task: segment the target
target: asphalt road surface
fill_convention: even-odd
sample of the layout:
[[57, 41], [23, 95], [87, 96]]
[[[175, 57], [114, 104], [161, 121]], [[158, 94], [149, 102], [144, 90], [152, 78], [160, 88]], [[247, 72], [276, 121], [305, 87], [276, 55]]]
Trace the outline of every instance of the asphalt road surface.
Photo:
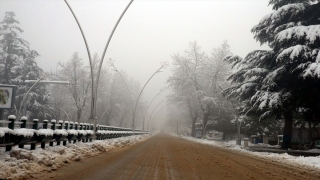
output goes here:
[[297, 179], [301, 180], [306, 179], [320, 179], [320, 172], [316, 173], [304, 169], [286, 165], [241, 154], [233, 151], [193, 142], [166, 134], [158, 134], [144, 141], [128, 147], [118, 148], [95, 157], [82, 160], [79, 162], [73, 162], [55, 171], [37, 174], [33, 179], [77, 180], [115, 180], [119, 179], [148, 180], [186, 179], [195, 180], [199, 179], [204, 180], [234, 179], [238, 180], [245, 179], [270, 180], [282, 179], [291, 180]]

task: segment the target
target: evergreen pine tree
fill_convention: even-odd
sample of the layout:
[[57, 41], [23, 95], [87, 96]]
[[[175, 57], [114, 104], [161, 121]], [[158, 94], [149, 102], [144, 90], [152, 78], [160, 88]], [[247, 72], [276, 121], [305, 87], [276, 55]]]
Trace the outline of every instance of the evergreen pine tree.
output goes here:
[[[16, 91], [15, 104], [15, 108], [10, 112], [16, 114], [21, 107], [21, 102], [26, 93], [31, 86], [24, 83], [25, 80], [35, 80], [40, 78], [43, 72], [43, 70], [37, 66], [35, 59], [39, 54], [35, 51], [29, 49], [29, 43], [23, 39], [19, 37], [19, 33], [21, 33], [24, 31], [18, 26], [19, 22], [15, 18], [15, 12], [6, 12], [4, 19], [0, 24], [0, 48], [1, 46], [0, 55], [0, 83], [7, 84], [16, 85], [17, 89]], [[48, 108], [48, 98], [49, 94], [47, 90], [46, 91], [46, 86], [42, 84], [38, 84], [32, 89], [30, 93], [31, 99], [27, 101], [27, 110], [31, 112], [30, 118], [46, 118], [51, 116], [46, 113]]]
[[[230, 78], [233, 82], [240, 83], [231, 88], [225, 90], [223, 94], [229, 97], [236, 97], [241, 100], [247, 100], [252, 110], [256, 108], [266, 112], [262, 114], [260, 119], [269, 116], [283, 116], [285, 120], [284, 134], [292, 135], [293, 112], [309, 112], [320, 108], [319, 97], [315, 92], [320, 91], [320, 67], [319, 65], [320, 57], [319, 53], [320, 27], [319, 23], [320, 3], [317, 1], [310, 2], [305, 0], [270, 0], [269, 4], [273, 5], [274, 12], [267, 15], [252, 29], [255, 39], [262, 44], [266, 43], [273, 49], [269, 51], [263, 51], [257, 50], [250, 53], [243, 59], [236, 56], [225, 58], [238, 69]], [[305, 111], [299, 111], [302, 107]]]

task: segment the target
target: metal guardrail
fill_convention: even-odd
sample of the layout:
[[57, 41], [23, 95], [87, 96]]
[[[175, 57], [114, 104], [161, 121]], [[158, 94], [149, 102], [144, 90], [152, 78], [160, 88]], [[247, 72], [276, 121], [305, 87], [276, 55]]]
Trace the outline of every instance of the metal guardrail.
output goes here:
[[[101, 140], [122, 137], [141, 134], [149, 134], [149, 132], [136, 129], [134, 129], [119, 127], [101, 125], [97, 125], [96, 133], [93, 132], [93, 124], [83, 123], [77, 123], [66, 121], [59, 120], [58, 122], [53, 119], [49, 124], [49, 120], [43, 120], [43, 123], [39, 123], [37, 118], [31, 122], [27, 122], [27, 117], [21, 117], [21, 121], [16, 121], [16, 117], [11, 115], [8, 120], [0, 120], [0, 123], [7, 124], [5, 127], [0, 128], [0, 147], [6, 147], [6, 151], [11, 151], [12, 147], [17, 145], [21, 148], [24, 148], [24, 145], [31, 145], [30, 150], [34, 150], [37, 144], [41, 144], [41, 148], [44, 149], [47, 143], [52, 147], [56, 142], [56, 145], [60, 145], [62, 141], [64, 146], [68, 143], [85, 142], [91, 141], [95, 138], [97, 140]], [[39, 125], [43, 125], [43, 129], [39, 129]], [[32, 125], [32, 129], [27, 127], [27, 125]], [[21, 128], [16, 128], [17, 124]], [[96, 134], [96, 137], [93, 135]]]

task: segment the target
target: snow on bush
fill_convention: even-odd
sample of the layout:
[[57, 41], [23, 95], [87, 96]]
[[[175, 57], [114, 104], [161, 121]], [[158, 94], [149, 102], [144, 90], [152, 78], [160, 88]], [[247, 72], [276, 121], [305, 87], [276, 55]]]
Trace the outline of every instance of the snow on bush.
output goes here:
[[83, 158], [95, 156], [108, 151], [117, 147], [122, 147], [129, 146], [136, 143], [141, 140], [145, 139], [151, 135], [137, 135], [135, 136], [123, 137], [114, 139], [100, 140], [96, 140], [90, 143], [86, 143], [78, 142], [74, 144], [68, 144], [65, 146], [60, 146], [46, 147], [45, 149], [41, 149], [39, 146], [34, 150], [30, 151], [30, 145], [25, 145], [24, 149], [22, 149], [15, 147], [9, 152], [4, 152], [4, 148], [0, 148], [0, 179], [32, 179], [32, 174], [43, 171], [49, 171], [55, 170], [73, 161], [81, 161]]

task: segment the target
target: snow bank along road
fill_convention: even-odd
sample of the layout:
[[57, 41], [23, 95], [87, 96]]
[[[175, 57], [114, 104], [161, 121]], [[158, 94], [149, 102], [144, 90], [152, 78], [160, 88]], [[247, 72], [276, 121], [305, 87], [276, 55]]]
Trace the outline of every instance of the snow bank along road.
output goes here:
[[72, 163], [57, 170], [50, 173], [42, 173], [37, 175], [32, 179], [88, 179], [93, 180], [104, 179], [143, 179], [147, 180], [154, 179], [226, 179], [257, 179], [261, 180], [280, 179], [285, 179], [289, 180], [296, 179], [320, 179], [320, 172], [313, 172], [309, 170], [286, 165], [275, 162], [241, 154], [236, 152], [221, 148], [197, 143], [166, 134], [158, 134], [144, 141], [128, 147], [118, 148], [98, 156]]

